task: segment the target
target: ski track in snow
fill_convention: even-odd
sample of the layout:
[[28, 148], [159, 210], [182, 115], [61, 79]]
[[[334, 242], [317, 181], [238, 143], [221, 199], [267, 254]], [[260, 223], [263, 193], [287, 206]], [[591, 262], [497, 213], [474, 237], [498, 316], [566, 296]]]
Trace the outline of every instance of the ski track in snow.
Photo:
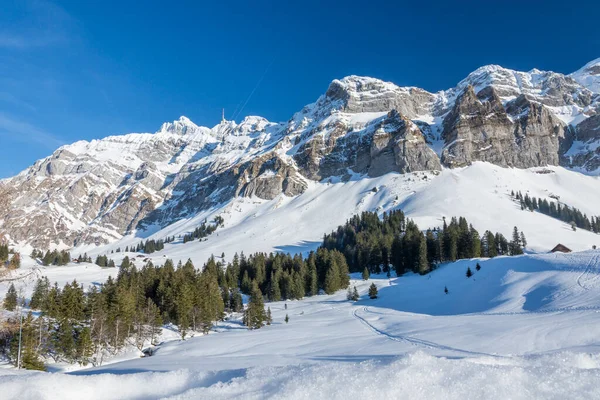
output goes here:
[[[412, 337], [401, 335], [393, 335], [382, 330], [376, 327], [365, 318], [359, 315], [360, 307], [352, 311], [352, 316], [359, 320], [365, 327], [375, 333], [393, 341], [406, 343], [423, 348], [441, 350], [454, 352], [472, 356], [487, 356], [497, 358], [503, 358], [502, 356], [486, 353], [477, 352], [460, 349], [425, 340], [419, 339]], [[369, 307], [362, 307], [362, 311], [368, 313], [370, 312]]]

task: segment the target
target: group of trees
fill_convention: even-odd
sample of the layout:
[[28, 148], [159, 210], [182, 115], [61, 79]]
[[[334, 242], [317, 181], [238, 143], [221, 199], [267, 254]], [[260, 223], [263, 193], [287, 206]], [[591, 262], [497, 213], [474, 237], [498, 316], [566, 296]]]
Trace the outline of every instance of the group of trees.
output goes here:
[[107, 267], [112, 268], [116, 267], [115, 262], [111, 259], [110, 259], [105, 255], [98, 255], [95, 260], [95, 264], [101, 267]]
[[[139, 270], [125, 257], [114, 280], [111, 276], [103, 285], [89, 287], [87, 291], [75, 281], [60, 288], [55, 282], [53, 286], [46, 277], [38, 280], [29, 305], [31, 309], [40, 311], [40, 316], [32, 321], [30, 325], [24, 324], [23, 335], [28, 334], [28, 329], [34, 329], [39, 340], [35, 344], [36, 357], [49, 357], [70, 362], [101, 364], [105, 355], [116, 352], [127, 343], [134, 344], [141, 350], [144, 345], [153, 340], [163, 323], [176, 324], [183, 339], [190, 330], [208, 332], [215, 322], [222, 319], [225, 311], [243, 311], [243, 304], [237, 281], [230, 281], [225, 269], [211, 258], [200, 272], [190, 261], [176, 266], [168, 259], [163, 266], [156, 267], [149, 263]], [[254, 286], [248, 320], [248, 328], [255, 329], [270, 321], [270, 311], [256, 312], [264, 300], [258, 288]], [[17, 305], [16, 292], [12, 285], [5, 300], [5, 307], [13, 311]], [[15, 362], [10, 350], [13, 340], [18, 340], [18, 330], [2, 343], [4, 351]]]
[[392, 267], [398, 275], [409, 271], [424, 274], [432, 270], [438, 263], [478, 257], [494, 257], [500, 255], [513, 255], [522, 254], [526, 243], [525, 235], [515, 227], [512, 240], [508, 240], [500, 233], [493, 233], [487, 230], [481, 237], [476, 229], [463, 218], [452, 218], [448, 224], [444, 217], [442, 228], [428, 229], [424, 234], [413, 221], [406, 218], [403, 212], [399, 210], [384, 214], [381, 220], [375, 212], [367, 212], [354, 216], [332, 233], [324, 236], [323, 247], [327, 249], [336, 249], [344, 254], [351, 272], [362, 272], [365, 277], [370, 272], [380, 273], [382, 269], [389, 274]]
[[299, 254], [294, 255], [279, 253], [272, 254], [258, 253], [246, 257], [242, 252], [241, 256], [235, 255], [232, 262], [228, 265], [227, 269], [240, 276], [240, 287], [243, 293], [251, 294], [254, 283], [269, 301], [276, 301], [287, 299], [297, 299], [318, 294], [321, 289], [326, 293], [330, 294], [347, 287], [349, 283], [349, 272], [345, 257], [337, 250], [331, 250], [321, 247], [315, 252], [310, 252], [306, 258]]
[[[127, 343], [135, 344], [141, 350], [145, 343], [152, 342], [162, 324], [171, 323], [177, 326], [183, 340], [193, 331], [206, 332], [228, 312], [243, 312], [243, 322], [250, 329], [257, 329], [272, 322], [271, 312], [263, 302], [297, 299], [323, 292], [330, 294], [349, 287], [349, 272], [362, 272], [365, 280], [373, 272], [395, 270], [398, 275], [408, 271], [425, 274], [441, 262], [473, 257], [521, 254], [526, 244], [525, 236], [515, 227], [511, 241], [500, 234], [486, 231], [482, 237], [464, 218], [452, 218], [449, 223], [444, 219], [442, 227], [428, 230], [424, 233], [399, 210], [384, 214], [381, 220], [376, 213], [366, 212], [352, 218], [329, 235], [325, 235], [321, 247], [305, 256], [277, 253], [236, 254], [226, 266], [224, 253], [218, 262], [212, 256], [200, 270], [189, 261], [176, 265], [169, 259], [161, 267], [148, 262], [139, 270], [126, 255], [120, 264], [116, 278], [109, 277], [105, 283], [85, 289], [75, 281], [61, 288], [44, 277], [38, 280], [30, 304], [30, 309], [41, 311], [38, 318], [26, 317], [22, 332], [29, 364], [35, 367], [43, 356], [71, 362], [101, 364], [105, 355], [116, 352]], [[17, 331], [0, 342], [6, 354], [14, 361], [12, 350]], [[12, 285], [5, 301], [5, 308], [14, 310], [19, 303], [15, 289]], [[96, 264], [113, 268], [116, 264], [105, 255], [96, 257]], [[47, 252], [51, 260], [68, 260], [68, 252]], [[149, 245], [155, 249], [165, 241], [147, 241], [138, 245], [144, 252]], [[358, 291], [348, 289], [348, 299], [359, 300]], [[369, 298], [377, 298], [377, 288], [373, 283], [369, 289]], [[242, 293], [249, 295], [249, 305], [244, 309]], [[196, 234], [205, 234], [209, 226], [203, 225]], [[80, 260], [91, 261], [85, 254]], [[5, 253], [0, 246], [0, 256]]]
[[519, 201], [522, 210], [538, 211], [543, 214], [556, 218], [571, 225], [573, 229], [579, 228], [591, 231], [595, 233], [600, 233], [600, 216], [593, 216], [590, 218], [578, 209], [558, 202], [549, 201], [546, 199], [539, 199], [527, 194], [523, 195], [520, 191], [516, 192], [512, 191], [511, 196]]
[[49, 250], [44, 253], [40, 250], [33, 250], [31, 257], [35, 259], [40, 259], [43, 265], [46, 266], [52, 265], [57, 266], [62, 266], [67, 265], [71, 260], [71, 256], [69, 251], [63, 250], [59, 251], [55, 249], [56, 250], [50, 251]]
[[217, 224], [211, 225], [204, 221], [199, 227], [195, 228], [193, 232], [183, 235], [183, 244], [197, 239], [202, 239], [208, 236], [214, 232], [217, 228]]
[[[165, 240], [160, 239], [158, 240], [151, 239], [144, 241], [140, 242], [135, 249], [135, 252], [142, 252], [146, 254], [150, 254], [156, 251], [159, 251], [164, 249]], [[133, 247], [132, 250], [133, 252]]]
[[20, 253], [16, 252], [12, 249], [10, 249], [8, 243], [0, 242], [0, 266], [5, 266], [10, 269], [15, 269], [19, 268], [21, 264], [21, 260]]

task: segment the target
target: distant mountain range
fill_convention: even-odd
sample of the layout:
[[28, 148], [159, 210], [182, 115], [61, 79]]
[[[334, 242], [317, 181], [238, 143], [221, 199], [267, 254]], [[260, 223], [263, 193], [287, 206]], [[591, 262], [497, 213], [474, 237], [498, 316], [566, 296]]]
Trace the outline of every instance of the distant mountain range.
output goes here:
[[[600, 58], [569, 75], [539, 70], [520, 72], [493, 65], [480, 67], [451, 89], [433, 93], [414, 87], [400, 87], [374, 78], [351, 76], [332, 82], [324, 94], [283, 123], [275, 123], [251, 115], [239, 123], [225, 120], [213, 128], [200, 127], [185, 117], [164, 125], [155, 133], [137, 133], [79, 142], [62, 147], [14, 177], [0, 181], [0, 234], [8, 235], [12, 241], [45, 249], [59, 245], [65, 247], [113, 242], [130, 232], [151, 227], [158, 229], [226, 203], [239, 196], [269, 200], [281, 195], [296, 196], [304, 192], [311, 183], [334, 177], [341, 180], [380, 176], [391, 172], [402, 173], [464, 167], [481, 160], [503, 167], [529, 168], [551, 165], [562, 166], [589, 175], [600, 175]], [[353, 210], [339, 210], [351, 216]]]

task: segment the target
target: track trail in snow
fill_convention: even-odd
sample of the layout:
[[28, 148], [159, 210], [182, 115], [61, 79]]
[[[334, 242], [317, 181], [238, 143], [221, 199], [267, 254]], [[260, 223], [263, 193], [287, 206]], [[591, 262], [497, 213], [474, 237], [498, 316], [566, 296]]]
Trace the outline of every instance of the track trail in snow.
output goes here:
[[[598, 271], [592, 271], [594, 265], [598, 265], [599, 257], [600, 259], [600, 253], [591, 258], [583, 272], [578, 276], [577, 281], [578, 286], [587, 291], [591, 289], [585, 285], [586, 282], [597, 281], [598, 277]], [[582, 280], [583, 276], [594, 275], [588, 279]]]
[[[374, 333], [390, 340], [403, 343], [407, 343], [415, 346], [429, 349], [449, 351], [471, 356], [486, 356], [496, 358], [505, 358], [499, 355], [465, 350], [429, 341], [412, 337], [400, 335], [393, 335], [382, 330], [376, 327], [365, 318], [359, 315], [360, 308], [356, 308], [351, 312], [352, 316], [358, 320], [368, 329]], [[361, 309], [366, 313], [374, 313], [368, 309], [370, 308], [365, 306]]]

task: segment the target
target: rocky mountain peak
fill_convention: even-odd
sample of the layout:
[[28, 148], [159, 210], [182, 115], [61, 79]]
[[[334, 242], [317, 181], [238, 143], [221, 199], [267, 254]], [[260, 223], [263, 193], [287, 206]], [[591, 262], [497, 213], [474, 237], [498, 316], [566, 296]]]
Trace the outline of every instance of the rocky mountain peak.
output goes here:
[[200, 127], [195, 124], [188, 118], [184, 116], [180, 116], [180, 118], [172, 122], [167, 122], [163, 123], [157, 133], [165, 133], [165, 132], [183, 135], [197, 131]]
[[585, 87], [591, 91], [595, 93], [600, 93], [600, 58], [591, 61], [574, 73], [570, 74], [571, 77], [581, 85]]

